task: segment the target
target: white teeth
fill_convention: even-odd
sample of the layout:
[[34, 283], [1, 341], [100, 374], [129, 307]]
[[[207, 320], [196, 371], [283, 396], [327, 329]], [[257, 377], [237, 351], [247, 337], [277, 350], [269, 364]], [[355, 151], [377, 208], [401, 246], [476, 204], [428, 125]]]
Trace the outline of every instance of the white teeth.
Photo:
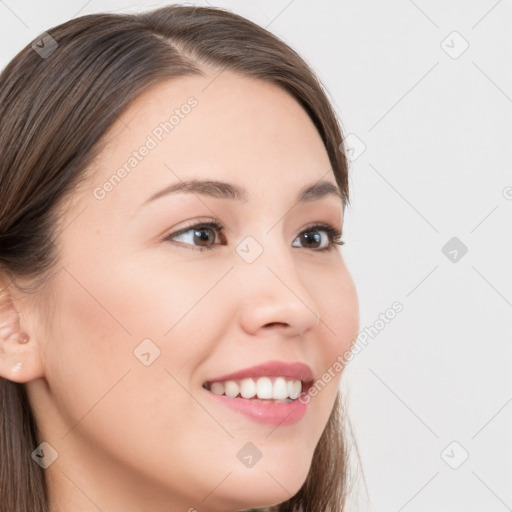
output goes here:
[[225, 391], [225, 387], [223, 383], [221, 382], [215, 382], [211, 384], [211, 391], [216, 394], [219, 395], [223, 395]]
[[269, 399], [273, 398], [273, 390], [272, 381], [267, 377], [260, 377], [257, 381], [256, 385], [256, 389], [258, 398], [263, 399]]
[[255, 380], [248, 378], [250, 379], [243, 379], [241, 383], [240, 389], [240, 393], [242, 397], [248, 399], [253, 398], [256, 394], [256, 385], [254, 381]]
[[294, 380], [292, 381], [288, 381], [287, 383], [287, 387], [288, 393], [291, 399], [295, 399], [300, 395], [302, 388], [302, 384], [300, 380]]
[[273, 385], [273, 394], [272, 398], [277, 399], [285, 399], [289, 397], [288, 393], [286, 380], [282, 377], [278, 377], [275, 381]]
[[225, 392], [226, 396], [232, 398], [236, 397], [239, 393], [240, 389], [238, 384], [234, 381], [226, 381], [225, 384]]
[[238, 381], [232, 380], [221, 382], [215, 382], [211, 383], [209, 388], [212, 393], [219, 395], [225, 395], [230, 398], [236, 398], [239, 394], [242, 398], [249, 399], [254, 398], [284, 400], [288, 399], [295, 400], [300, 394], [302, 390], [302, 381], [294, 379], [287, 379], [284, 377], [261, 377], [256, 380], [251, 378], [243, 379]]

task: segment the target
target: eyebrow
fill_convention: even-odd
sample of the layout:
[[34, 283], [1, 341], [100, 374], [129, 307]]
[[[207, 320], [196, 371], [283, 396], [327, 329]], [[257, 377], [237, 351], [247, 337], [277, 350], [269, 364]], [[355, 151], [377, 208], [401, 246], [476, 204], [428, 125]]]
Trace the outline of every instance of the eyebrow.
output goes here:
[[[226, 182], [214, 180], [193, 179], [188, 181], [182, 181], [168, 186], [149, 197], [141, 206], [160, 198], [166, 195], [180, 193], [192, 193], [209, 196], [215, 198], [228, 199], [243, 202], [247, 202], [248, 198], [248, 192], [244, 187], [234, 184]], [[297, 198], [298, 203], [314, 201], [325, 197], [332, 196], [339, 198], [343, 204], [345, 198], [339, 187], [328, 181], [320, 181], [304, 187], [299, 191]]]

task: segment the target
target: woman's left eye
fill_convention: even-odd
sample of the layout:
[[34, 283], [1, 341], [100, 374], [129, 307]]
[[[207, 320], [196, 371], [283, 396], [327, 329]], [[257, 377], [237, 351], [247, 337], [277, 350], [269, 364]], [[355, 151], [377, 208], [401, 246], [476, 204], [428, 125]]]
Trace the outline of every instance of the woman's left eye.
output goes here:
[[[312, 244], [320, 243], [321, 247], [314, 247], [314, 250], [329, 250], [334, 248], [334, 245], [342, 245], [345, 243], [341, 239], [341, 232], [336, 228], [330, 225], [324, 224], [315, 224], [302, 231], [296, 239], [301, 239], [307, 244], [314, 243]], [[323, 237], [317, 233], [324, 233]]]
[[[209, 250], [214, 249], [217, 232], [221, 235], [222, 240], [225, 241], [224, 227], [216, 221], [195, 224], [185, 228], [177, 232], [167, 235], [163, 241], [178, 241], [178, 237], [181, 237], [181, 242], [185, 241], [185, 245], [190, 245], [197, 250]], [[306, 245], [306, 247], [317, 251], [325, 251], [334, 249], [334, 245], [343, 245], [344, 243], [341, 239], [341, 232], [336, 228], [330, 225], [321, 223], [317, 223], [306, 227], [295, 239]], [[193, 245], [198, 242], [201, 245]], [[214, 235], [209, 237], [208, 233]]]

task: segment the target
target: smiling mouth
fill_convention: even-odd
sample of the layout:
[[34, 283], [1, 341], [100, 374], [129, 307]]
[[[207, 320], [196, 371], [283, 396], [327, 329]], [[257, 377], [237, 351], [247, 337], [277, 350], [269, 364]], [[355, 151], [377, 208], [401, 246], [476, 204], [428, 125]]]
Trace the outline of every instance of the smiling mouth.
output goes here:
[[205, 382], [203, 388], [217, 395], [221, 395], [231, 398], [246, 399], [258, 402], [277, 403], [289, 403], [297, 400], [301, 393], [306, 391], [312, 383], [290, 378], [277, 376], [262, 376], [257, 378], [250, 378], [227, 380], [223, 381]]

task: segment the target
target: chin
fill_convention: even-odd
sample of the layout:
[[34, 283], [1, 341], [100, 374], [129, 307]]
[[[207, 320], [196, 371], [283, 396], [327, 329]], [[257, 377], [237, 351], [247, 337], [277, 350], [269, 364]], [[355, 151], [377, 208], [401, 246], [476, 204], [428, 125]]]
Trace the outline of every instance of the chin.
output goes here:
[[252, 508], [266, 507], [280, 503], [289, 499], [299, 491], [307, 477], [310, 467], [309, 463], [293, 461], [285, 463], [276, 459], [274, 463], [259, 466], [258, 464], [248, 470], [242, 469], [238, 470], [231, 475], [222, 486], [223, 492], [218, 489], [220, 496], [226, 500], [224, 504], [231, 503], [230, 510], [240, 511]]

